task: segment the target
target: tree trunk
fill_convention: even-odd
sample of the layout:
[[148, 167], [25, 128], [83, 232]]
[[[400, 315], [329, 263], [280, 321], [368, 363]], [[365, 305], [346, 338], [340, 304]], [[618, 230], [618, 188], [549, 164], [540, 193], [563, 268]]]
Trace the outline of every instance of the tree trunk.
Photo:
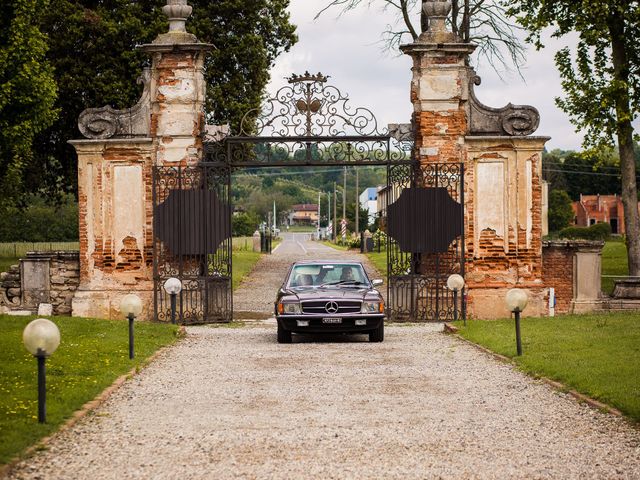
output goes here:
[[612, 60], [614, 68], [614, 79], [620, 86], [616, 99], [617, 127], [622, 185], [622, 192], [621, 197], [625, 216], [624, 221], [629, 271], [629, 276], [640, 276], [640, 215], [638, 209], [638, 198], [635, 157], [633, 146], [633, 131], [629, 92], [629, 68], [624, 36], [625, 35], [623, 18], [619, 16], [611, 16], [608, 20], [612, 49]]
[[420, 21], [421, 27], [421, 32], [425, 32], [427, 31], [429, 26], [428, 22], [428, 18], [424, 11], [423, 6], [426, 0], [422, 0], [421, 5], [421, 12], [420, 10], [421, 16], [421, 23]]

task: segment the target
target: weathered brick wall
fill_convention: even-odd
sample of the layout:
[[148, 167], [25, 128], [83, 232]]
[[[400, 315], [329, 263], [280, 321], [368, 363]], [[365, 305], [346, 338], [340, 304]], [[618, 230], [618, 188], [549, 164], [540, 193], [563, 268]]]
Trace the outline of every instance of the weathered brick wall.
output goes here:
[[543, 280], [546, 287], [555, 289], [556, 301], [556, 313], [570, 313], [574, 294], [574, 261], [575, 249], [566, 244], [555, 246], [547, 244], [543, 250]]

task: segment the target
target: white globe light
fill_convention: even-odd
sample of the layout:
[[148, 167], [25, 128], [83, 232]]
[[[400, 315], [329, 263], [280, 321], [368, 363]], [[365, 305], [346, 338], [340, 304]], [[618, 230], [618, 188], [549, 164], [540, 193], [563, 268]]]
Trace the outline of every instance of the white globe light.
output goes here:
[[521, 312], [525, 309], [528, 302], [528, 297], [527, 292], [521, 289], [515, 288], [508, 291], [506, 295], [506, 304], [509, 311], [516, 311], [516, 310]]
[[137, 316], [142, 312], [143, 308], [142, 301], [138, 295], [132, 294], [128, 294], [123, 297], [120, 303], [120, 312], [126, 316], [132, 315]]
[[457, 291], [461, 290], [464, 286], [465, 282], [464, 283], [464, 279], [461, 275], [457, 274], [453, 274], [448, 277], [447, 282], [447, 286], [450, 290]]
[[33, 355], [40, 355], [49, 356], [54, 353], [60, 343], [60, 332], [57, 326], [49, 320], [40, 318], [32, 321], [25, 327], [23, 334], [23, 342], [27, 350]]
[[164, 288], [167, 293], [171, 295], [172, 294], [179, 294], [182, 289], [182, 284], [180, 280], [177, 278], [174, 277], [167, 279], [164, 284]]

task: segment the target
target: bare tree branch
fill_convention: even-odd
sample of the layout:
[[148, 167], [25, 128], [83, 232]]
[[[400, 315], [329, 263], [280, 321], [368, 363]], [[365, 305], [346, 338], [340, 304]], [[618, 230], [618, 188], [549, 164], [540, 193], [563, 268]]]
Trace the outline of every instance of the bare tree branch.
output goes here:
[[[500, 0], [452, 0], [452, 10], [450, 24], [451, 30], [465, 42], [471, 42], [479, 44], [475, 56], [477, 62], [486, 61], [501, 76], [501, 70], [509, 71], [514, 68], [521, 75], [520, 69], [525, 60], [525, 50], [516, 33], [523, 28], [511, 22]], [[419, 23], [421, 33], [428, 28], [428, 22], [422, 9], [423, 0], [332, 0], [319, 11], [315, 18], [334, 7], [340, 8], [342, 14], [361, 6], [369, 8], [379, 4], [383, 10], [392, 12], [399, 23], [403, 23], [405, 28], [398, 28], [388, 24], [382, 34], [384, 50], [397, 52], [405, 36], [409, 35], [415, 42], [420, 32], [413, 26]]]

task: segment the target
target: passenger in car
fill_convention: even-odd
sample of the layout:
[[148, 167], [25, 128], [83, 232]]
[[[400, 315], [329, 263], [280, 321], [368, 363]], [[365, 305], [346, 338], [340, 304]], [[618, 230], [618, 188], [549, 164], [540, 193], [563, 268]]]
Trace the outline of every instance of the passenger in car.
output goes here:
[[297, 285], [300, 286], [309, 286], [313, 285], [313, 279], [311, 275], [307, 274], [302, 274], [298, 276], [297, 281]]

